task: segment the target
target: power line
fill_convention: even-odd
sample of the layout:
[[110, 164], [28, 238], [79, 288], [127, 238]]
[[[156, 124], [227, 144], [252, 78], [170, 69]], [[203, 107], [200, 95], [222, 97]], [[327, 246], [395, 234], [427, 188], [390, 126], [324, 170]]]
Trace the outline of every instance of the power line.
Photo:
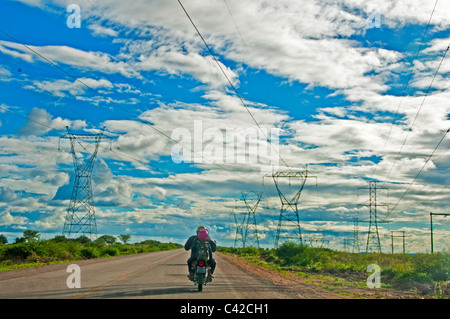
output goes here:
[[17, 39], [7, 32], [1, 29], [0, 28], [0, 32], [2, 32], [11, 38], [18, 43], [22, 45], [27, 49], [41, 58], [45, 61], [58, 69], [67, 75], [74, 79], [90, 90], [103, 97], [109, 102], [113, 104], [134, 118], [139, 122], [148, 126], [164, 137], [179, 145], [184, 148], [188, 150], [193, 154], [199, 155], [204, 159], [209, 162], [213, 165], [225, 170], [233, 174], [252, 182], [251, 180], [219, 164], [204, 157], [203, 154], [199, 154], [194, 150], [189, 147], [182, 144], [180, 142], [173, 139], [168, 135], [154, 126], [154, 125], [147, 121], [142, 119], [119, 104], [109, 97], [104, 95], [93, 88], [81, 80], [65, 70], [52, 61]]
[[[36, 124], [44, 127], [54, 131], [58, 131], [60, 130], [52, 126], [33, 119], [28, 116], [26, 116], [11, 110], [0, 104], [0, 109], [2, 110], [23, 118], [28, 120]], [[142, 161], [142, 160], [127, 153], [122, 152], [117, 150], [117, 147], [115, 151], [111, 146], [108, 149], [100, 144], [97, 146], [101, 149], [105, 149], [113, 153], [121, 159], [124, 160], [123, 157], [126, 157], [140, 163], [146, 167], [149, 163]], [[154, 164], [150, 165], [158, 171], [165, 173], [169, 175], [174, 172], [162, 168]], [[175, 183], [185, 187], [188, 189], [192, 189], [190, 185], [176, 180], [174, 180]], [[53, 97], [50, 90], [43, 84], [39, 84], [39, 87], [48, 92]], [[196, 179], [200, 181], [205, 181], [191, 174], [190, 178]], [[135, 171], [136, 174], [142, 178], [144, 177], [138, 172], [140, 171]], [[19, 139], [16, 140], [24, 144], [25, 142]], [[39, 151], [49, 152], [50, 151], [40, 150]], [[121, 146], [120, 150], [123, 150], [123, 146]], [[31, 145], [25, 145], [31, 148]], [[85, 147], [80, 144], [83, 148]]]
[[[111, 146], [108, 149], [100, 144], [97, 146], [101, 149], [104, 149], [110, 151], [123, 160], [123, 157], [126, 157], [142, 164], [145, 166], [148, 164], [140, 159], [135, 157], [131, 155], [117, 150], [113, 150]], [[1, 105], [0, 104], [0, 108], [4, 111], [10, 112], [15, 115], [29, 120], [36, 124], [40, 125], [54, 131], [59, 131], [59, 129], [38, 121], [31, 119], [28, 117], [8, 109]], [[152, 163], [152, 167], [161, 172], [165, 173], [169, 175], [173, 172], [157, 166]], [[180, 182], [181, 181], [174, 180], [174, 182], [191, 190], [191, 188], [188, 184]], [[136, 170], [136, 174], [143, 178], [143, 176]], [[202, 181], [203, 180], [194, 176], [190, 177]], [[50, 153], [50, 151], [42, 150], [38, 150], [39, 153], [41, 151]], [[16, 140], [24, 144], [26, 143], [19, 139]], [[31, 148], [31, 145], [25, 145]], [[34, 147], [32, 151], [35, 151]]]
[[273, 144], [269, 139], [252, 113], [238, 92], [237, 89], [228, 76], [215, 56], [212, 50], [200, 32], [196, 25], [183, 5], [180, 0], [178, 2], [182, 8], [188, 18], [207, 49], [217, 65], [238, 98], [258, 128], [263, 134], [266, 139], [270, 144], [286, 167], [290, 168], [289, 166], [281, 156], [277, 149], [273, 145]]
[[402, 200], [413, 184], [419, 176], [428, 163], [431, 158], [434, 154], [436, 150], [437, 150], [441, 143], [449, 132], [450, 132], [450, 128], [446, 130], [446, 131], [442, 137], [439, 142], [436, 146], [433, 151], [427, 159], [426, 161], [418, 173], [405, 191], [397, 203], [393, 208], [387, 215], [385, 218], [387, 218], [395, 209]]
[[[402, 94], [393, 120], [390, 126], [390, 129], [387, 136], [382, 149], [381, 154], [383, 155], [387, 143], [390, 137], [394, 123], [395, 123], [399, 114], [400, 107], [406, 94], [407, 87], [409, 86], [409, 83], [412, 77], [413, 72], [415, 68], [415, 62], [418, 58], [420, 51], [421, 51], [424, 44], [424, 40], [429, 28], [436, 7], [438, 2], [438, 0], [436, 0], [429, 19], [426, 27], [422, 36], [421, 42], [416, 54], [412, 62], [412, 67], [407, 80], [404, 86]], [[372, 177], [374, 175], [378, 165], [376, 165], [372, 173]]]
[[392, 171], [392, 170], [396, 163], [411, 132], [412, 132], [412, 128], [414, 125], [422, 108], [427, 97], [430, 91], [432, 86], [441, 66], [450, 47], [450, 45], [449, 45], [443, 54], [439, 64], [435, 72], [431, 82], [429, 86], [417, 111], [413, 121], [411, 125], [399, 151], [389, 172], [387, 177], [384, 179], [386, 180], [388, 179]]
[[238, 27], [231, 10], [228, 4], [227, 0], [224, 0], [225, 3], [229, 13], [232, 19], [234, 25], [239, 35], [240, 39], [242, 42], [243, 43], [248, 55], [251, 56], [251, 54], [247, 45]]

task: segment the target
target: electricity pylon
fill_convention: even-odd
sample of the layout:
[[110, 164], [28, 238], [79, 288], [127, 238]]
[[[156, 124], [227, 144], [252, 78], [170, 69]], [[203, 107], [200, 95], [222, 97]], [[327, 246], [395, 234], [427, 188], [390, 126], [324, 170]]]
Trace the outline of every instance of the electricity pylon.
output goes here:
[[[279, 196], [281, 203], [280, 213], [275, 241], [275, 246], [276, 248], [283, 242], [289, 241], [294, 243], [303, 244], [298, 207], [301, 193], [304, 188], [306, 181], [308, 177], [316, 177], [308, 175], [307, 167], [303, 172], [278, 172], [266, 175], [263, 177], [271, 177], [273, 180]], [[292, 198], [287, 198], [286, 190], [282, 190], [280, 184], [282, 179], [288, 179], [290, 187], [292, 178], [298, 183], [295, 183], [296, 190]]]
[[329, 243], [329, 240], [325, 240], [323, 234], [317, 234], [315, 235], [309, 235], [307, 238], [307, 242], [308, 242], [310, 247], [316, 247], [323, 248], [324, 243]]
[[[102, 138], [105, 138], [103, 130], [97, 134], [73, 134], [67, 126], [67, 134], [59, 138], [62, 139], [69, 139], [70, 143], [75, 173], [75, 178], [69, 206], [65, 218], [65, 222], [62, 233], [69, 237], [73, 234], [79, 234], [92, 236], [97, 234], [97, 228], [95, 216], [91, 178], [95, 159], [98, 152], [99, 144]], [[83, 161], [82, 156], [77, 154], [75, 145], [78, 144], [86, 151], [80, 141], [90, 142], [94, 142], [94, 151]]]
[[236, 198], [236, 206], [233, 210], [233, 215], [235, 223], [235, 229], [236, 227], [235, 236], [234, 246], [236, 249], [238, 245], [238, 241], [243, 241], [244, 236], [243, 229], [243, 225], [245, 220], [245, 216], [244, 214], [244, 218], [237, 216], [240, 215], [239, 212], [237, 205], [237, 201], [238, 201]]
[[251, 199], [249, 197], [250, 193], [242, 193], [242, 198], [241, 198], [244, 202], [247, 210], [247, 214], [245, 226], [245, 230], [243, 240], [243, 247], [249, 246], [256, 245], [256, 248], [260, 248], [258, 232], [257, 228], [256, 215], [255, 213], [258, 207], [258, 205], [262, 197], [263, 192], [253, 192], [254, 196], [252, 205], [250, 203]]
[[358, 218], [353, 218], [354, 232], [353, 245], [352, 252], [355, 253], [360, 253], [359, 234], [359, 229]]
[[[353, 223], [354, 227], [353, 229], [354, 233], [353, 240], [353, 245], [352, 252], [355, 253], [359, 253], [361, 252], [360, 243], [360, 238], [359, 234], [360, 232], [359, 227], [359, 223], [368, 223], [370, 224], [371, 222], [366, 220], [362, 220], [357, 218], [353, 218]], [[385, 223], [386, 224], [390, 223], [390, 221], [383, 220], [381, 221], [377, 221], [377, 225]], [[367, 246], [366, 249], [367, 251]]]
[[363, 206], [369, 206], [369, 222], [368, 235], [366, 245], [366, 253], [376, 251], [381, 254], [381, 245], [378, 227], [377, 212], [377, 208], [381, 206], [389, 206], [384, 204], [377, 204], [377, 190], [388, 190], [384, 187], [378, 187], [377, 182], [373, 181], [368, 181], [368, 187], [360, 187], [360, 189], [369, 189], [369, 204]]

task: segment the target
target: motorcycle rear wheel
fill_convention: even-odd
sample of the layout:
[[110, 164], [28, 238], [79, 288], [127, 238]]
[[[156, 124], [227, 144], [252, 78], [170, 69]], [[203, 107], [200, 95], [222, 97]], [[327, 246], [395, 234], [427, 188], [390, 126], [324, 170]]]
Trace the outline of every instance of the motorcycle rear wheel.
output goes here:
[[197, 279], [198, 285], [198, 291], [201, 292], [203, 288], [204, 276], [204, 274], [199, 274]]

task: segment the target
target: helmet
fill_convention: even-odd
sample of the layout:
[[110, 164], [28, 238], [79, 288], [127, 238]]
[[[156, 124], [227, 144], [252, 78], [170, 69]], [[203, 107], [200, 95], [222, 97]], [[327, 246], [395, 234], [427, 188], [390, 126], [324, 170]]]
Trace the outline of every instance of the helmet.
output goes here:
[[199, 226], [196, 231], [197, 233], [198, 234], [201, 230], [205, 230], [207, 229], [203, 226]]
[[207, 230], [205, 229], [203, 229], [198, 232], [197, 236], [200, 241], [206, 241], [208, 239], [209, 235]]

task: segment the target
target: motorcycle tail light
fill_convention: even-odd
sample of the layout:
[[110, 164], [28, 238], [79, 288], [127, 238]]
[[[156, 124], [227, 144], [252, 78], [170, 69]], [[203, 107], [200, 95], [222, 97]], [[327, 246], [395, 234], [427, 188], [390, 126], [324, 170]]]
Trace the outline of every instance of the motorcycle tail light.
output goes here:
[[205, 266], [205, 261], [201, 260], [198, 261], [198, 266], [203, 267]]

